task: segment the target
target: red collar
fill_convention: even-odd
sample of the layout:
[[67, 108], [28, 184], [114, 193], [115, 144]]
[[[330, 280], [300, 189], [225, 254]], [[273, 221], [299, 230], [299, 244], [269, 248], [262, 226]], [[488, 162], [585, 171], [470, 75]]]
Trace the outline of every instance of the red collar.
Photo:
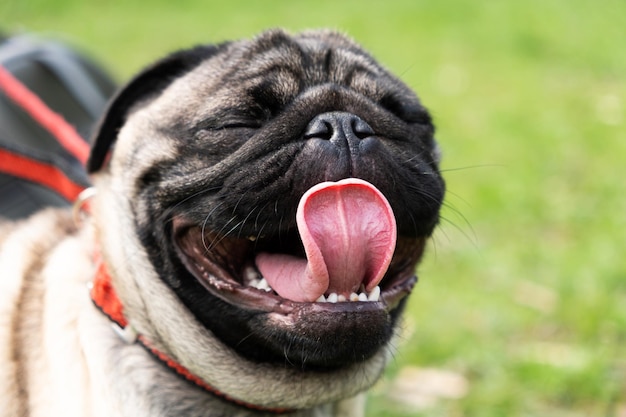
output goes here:
[[97, 268], [91, 291], [91, 297], [96, 306], [115, 323], [122, 329], [123, 337], [129, 342], [137, 341], [158, 359], [181, 376], [209, 392], [223, 399], [241, 406], [257, 411], [270, 412], [280, 414], [288, 412], [293, 410], [282, 408], [269, 408], [249, 403], [233, 398], [211, 386], [206, 382], [196, 375], [192, 374], [189, 370], [161, 351], [155, 348], [145, 336], [135, 334], [133, 330], [128, 327], [128, 321], [123, 313], [123, 306], [116, 293], [111, 283], [111, 279], [104, 262], [98, 260]]

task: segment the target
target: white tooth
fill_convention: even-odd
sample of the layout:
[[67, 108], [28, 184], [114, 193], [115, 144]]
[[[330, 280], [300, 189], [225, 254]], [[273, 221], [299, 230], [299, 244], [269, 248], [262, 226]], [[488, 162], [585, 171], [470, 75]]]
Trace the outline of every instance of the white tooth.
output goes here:
[[380, 293], [381, 291], [379, 286], [376, 286], [370, 293], [367, 298], [368, 298], [369, 301], [378, 301], [380, 297]]
[[333, 292], [334, 293], [329, 294], [328, 298], [327, 296], [327, 301], [331, 303], [336, 303], [338, 300], [338, 296], [337, 294]]
[[266, 279], [264, 278], [262, 279], [261, 279], [256, 287], [258, 289], [262, 290], [266, 290], [269, 288], [270, 288], [268, 283]]
[[259, 275], [257, 271], [251, 266], [249, 266], [245, 268], [244, 273], [244, 278], [248, 281], [252, 282], [254, 281], [258, 281]]
[[350, 298], [348, 299], [353, 302], [358, 301], [358, 297], [359, 298], [357, 294], [353, 292], [353, 293], [350, 294]]
[[367, 295], [364, 293], [360, 293], [358, 296], [358, 300], [363, 302], [364, 301], [368, 301]]
[[260, 282], [258, 279], [254, 279], [250, 281], [249, 280], [248, 286], [249, 286], [253, 287], [258, 288], [258, 286]]
[[339, 302], [345, 302], [347, 300], [345, 296], [343, 295], [338, 295], [337, 300]]
[[326, 302], [326, 299], [323, 294], [315, 301], [318, 302]]

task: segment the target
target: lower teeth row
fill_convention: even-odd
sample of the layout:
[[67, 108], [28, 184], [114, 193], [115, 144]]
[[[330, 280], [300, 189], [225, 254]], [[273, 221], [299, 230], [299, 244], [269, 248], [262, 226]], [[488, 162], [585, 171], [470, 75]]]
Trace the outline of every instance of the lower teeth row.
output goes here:
[[323, 294], [315, 302], [327, 302], [331, 303], [344, 302], [367, 302], [369, 301], [374, 302], [379, 301], [380, 297], [380, 287], [376, 286], [368, 295], [365, 291], [358, 293], [352, 292], [348, 298], [343, 295], [334, 293], [330, 293], [326, 298]]
[[[347, 297], [341, 294], [331, 293], [327, 296], [321, 295], [315, 302], [327, 302], [331, 303], [344, 302], [369, 302], [367, 301], [376, 302], [380, 300], [380, 287], [377, 286], [368, 294], [363, 290], [358, 293], [352, 292], [349, 297]], [[272, 292], [273, 290], [265, 278], [258, 279], [257, 277], [251, 277], [249, 272], [248, 274], [249, 280], [247, 285], [266, 292]]]

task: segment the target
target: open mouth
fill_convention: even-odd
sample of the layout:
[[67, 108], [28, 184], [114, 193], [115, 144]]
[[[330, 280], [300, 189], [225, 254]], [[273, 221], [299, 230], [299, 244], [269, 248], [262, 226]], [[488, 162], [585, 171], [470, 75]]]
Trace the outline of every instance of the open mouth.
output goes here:
[[274, 236], [256, 236], [244, 237], [224, 236], [212, 231], [208, 231], [179, 217], [173, 218], [173, 234], [179, 256], [187, 269], [209, 292], [227, 302], [249, 310], [276, 313], [287, 315], [303, 309], [330, 312], [391, 311], [411, 292], [416, 281], [415, 268], [424, 250], [426, 237], [397, 237], [394, 214], [384, 196], [371, 183], [352, 178], [333, 183], [322, 183], [313, 187], [302, 196], [297, 213], [297, 228]]

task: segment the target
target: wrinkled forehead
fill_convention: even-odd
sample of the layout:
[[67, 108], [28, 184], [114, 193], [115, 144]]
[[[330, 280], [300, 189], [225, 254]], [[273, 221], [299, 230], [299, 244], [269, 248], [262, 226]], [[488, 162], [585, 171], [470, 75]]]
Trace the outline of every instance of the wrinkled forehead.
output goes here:
[[252, 40], [231, 43], [219, 54], [204, 62], [171, 87], [178, 98], [168, 97], [165, 101], [176, 105], [180, 109], [184, 108], [197, 110], [197, 114], [187, 113], [193, 119], [200, 118], [219, 107], [242, 106], [254, 103], [280, 110], [301, 93], [320, 85], [333, 84], [353, 90], [375, 101], [393, 91], [406, 95], [404, 87], [357, 44], [337, 33], [331, 32], [305, 33], [295, 37], [277, 31], [266, 33]]
[[234, 44], [230, 52], [221, 57], [224, 61], [220, 66], [225, 69], [223, 83], [255, 90], [251, 93], [256, 96], [263, 92], [286, 100], [314, 86], [330, 83], [352, 88], [365, 94], [371, 94], [381, 89], [380, 82], [388, 83], [389, 74], [368, 54], [356, 44], [341, 35], [331, 32], [325, 32], [291, 37], [281, 33], [266, 35], [243, 44]]
[[350, 87], [355, 79], [361, 78], [373, 80], [386, 75], [380, 66], [365, 52], [355, 44], [335, 33], [323, 33], [316, 36], [301, 36], [293, 38], [283, 37], [273, 37], [269, 39], [258, 39], [252, 42], [241, 64], [237, 75], [243, 79], [261, 81], [278, 79], [283, 83], [299, 86], [300, 90], [313, 86], [326, 83], [333, 83]]

